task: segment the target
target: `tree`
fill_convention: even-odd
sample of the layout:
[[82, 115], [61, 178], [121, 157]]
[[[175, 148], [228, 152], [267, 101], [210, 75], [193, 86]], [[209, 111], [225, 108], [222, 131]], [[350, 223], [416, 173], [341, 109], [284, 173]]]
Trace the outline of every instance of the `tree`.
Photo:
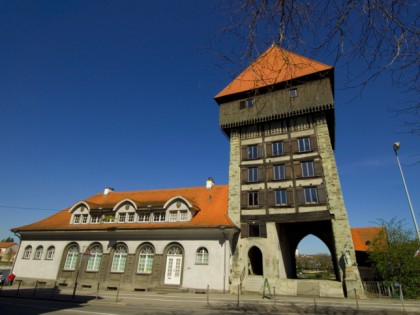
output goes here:
[[370, 246], [369, 257], [372, 262], [375, 269], [384, 281], [394, 282], [398, 282], [402, 284], [403, 292], [405, 297], [412, 298], [420, 297], [420, 256], [416, 255], [419, 248], [419, 241], [413, 237], [414, 233], [404, 228], [403, 221], [398, 221], [395, 217], [389, 221], [380, 221], [383, 228], [376, 238], [371, 242]]
[[14, 239], [12, 237], [8, 237], [3, 239], [2, 238], [1, 242], [13, 242], [14, 244]]
[[[340, 65], [346, 69], [348, 75], [343, 85], [348, 88], [359, 88], [361, 93], [367, 84], [382, 74], [390, 74], [394, 85], [405, 92], [409, 91], [413, 97], [413, 101], [404, 104], [402, 108], [394, 109], [399, 113], [407, 115], [406, 125], [411, 133], [420, 134], [420, 106], [418, 102], [419, 82], [419, 22], [419, 7], [416, 1], [406, 0], [393, 1], [389, 0], [222, 0], [222, 11], [230, 17], [230, 23], [222, 30], [224, 46], [228, 46], [222, 55], [225, 65], [240, 63], [242, 69], [262, 53], [270, 44], [274, 43], [287, 50], [299, 53], [314, 59], [325, 58], [332, 61], [335, 66]], [[364, 69], [357, 72], [353, 69]], [[239, 38], [241, 45], [237, 44]]]

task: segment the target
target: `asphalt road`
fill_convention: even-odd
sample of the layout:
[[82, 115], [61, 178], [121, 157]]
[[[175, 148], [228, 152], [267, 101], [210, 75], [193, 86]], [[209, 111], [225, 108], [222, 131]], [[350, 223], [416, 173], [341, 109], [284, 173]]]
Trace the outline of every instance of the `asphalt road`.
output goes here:
[[24, 315], [53, 314], [78, 315], [82, 314], [93, 315], [135, 315], [139, 314], [146, 315], [152, 314], [173, 315], [198, 315], [247, 314], [251, 315], [280, 314], [378, 314], [382, 315], [395, 314], [411, 314], [420, 314], [420, 301], [408, 301], [404, 303], [404, 309], [400, 301], [384, 299], [355, 301], [348, 299], [327, 299], [303, 297], [279, 297], [275, 299], [263, 299], [257, 295], [241, 295], [238, 304], [236, 295], [210, 293], [208, 297], [206, 294], [180, 293], [134, 292], [119, 292], [118, 297], [116, 292], [102, 292], [97, 300], [94, 292], [87, 292], [83, 295], [77, 295], [75, 299], [71, 299], [71, 294], [59, 296], [55, 300], [51, 300], [44, 296], [34, 298], [27, 296], [17, 296], [10, 294], [13, 292], [4, 292], [0, 297], [0, 315]]

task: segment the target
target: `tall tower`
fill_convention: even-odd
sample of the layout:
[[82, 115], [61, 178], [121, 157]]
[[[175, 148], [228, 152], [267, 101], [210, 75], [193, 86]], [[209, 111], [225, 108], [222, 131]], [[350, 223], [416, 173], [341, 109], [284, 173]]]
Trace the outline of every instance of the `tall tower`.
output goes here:
[[[363, 295], [363, 289], [356, 263], [353, 243], [333, 152], [335, 143], [334, 96], [334, 68], [290, 52], [273, 45], [215, 97], [220, 109], [220, 126], [230, 141], [229, 188], [229, 217], [242, 229], [232, 257], [230, 278], [232, 291], [240, 284], [244, 290], [260, 291], [264, 283], [276, 287], [276, 293], [288, 295], [304, 293], [308, 289], [323, 296], [346, 296]], [[331, 253], [337, 281], [313, 281], [297, 280], [295, 252], [300, 241], [309, 234], [313, 234], [325, 243]]]

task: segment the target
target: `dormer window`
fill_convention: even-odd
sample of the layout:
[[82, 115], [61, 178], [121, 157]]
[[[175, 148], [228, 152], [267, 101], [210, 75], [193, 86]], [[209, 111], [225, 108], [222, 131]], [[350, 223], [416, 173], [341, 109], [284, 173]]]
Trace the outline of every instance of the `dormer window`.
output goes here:
[[101, 218], [101, 216], [99, 215], [92, 215], [91, 218], [91, 223], [99, 223]]
[[85, 224], [88, 222], [88, 214], [83, 214], [82, 217], [82, 223]]
[[125, 222], [126, 218], [126, 213], [120, 213], [119, 216], [119, 220], [118, 220], [121, 224], [121, 222]]
[[81, 215], [80, 214], [76, 214], [75, 216], [74, 214], [74, 219], [73, 223], [75, 224], [79, 224], [80, 223]]
[[149, 222], [150, 220], [150, 213], [140, 213], [138, 218], [139, 220], [139, 222]]
[[165, 221], [165, 214], [167, 213], [163, 212], [154, 212], [153, 215], [153, 221], [156, 222], [161, 222]]

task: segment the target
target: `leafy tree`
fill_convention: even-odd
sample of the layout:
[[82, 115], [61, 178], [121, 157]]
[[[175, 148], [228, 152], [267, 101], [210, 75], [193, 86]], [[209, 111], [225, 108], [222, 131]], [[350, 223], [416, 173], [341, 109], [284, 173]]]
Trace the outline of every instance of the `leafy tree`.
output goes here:
[[10, 237], [9, 237], [2, 239], [1, 242], [14, 242], [14, 238]]
[[240, 68], [247, 66], [267, 48], [270, 44], [274, 43], [285, 49], [302, 54], [314, 59], [325, 58], [345, 69], [348, 78], [342, 78], [344, 87], [350, 88], [359, 87], [361, 92], [368, 83], [384, 73], [391, 78], [395, 86], [405, 92], [409, 91], [413, 101], [405, 104], [394, 111], [408, 115], [406, 125], [411, 133], [420, 134], [420, 104], [418, 100], [420, 70], [418, 66], [420, 57], [419, 42], [419, 6], [416, 1], [408, 0], [393, 1], [389, 0], [221, 0], [222, 11], [231, 19], [223, 29], [221, 38], [224, 43], [222, 61], [224, 66], [241, 64]]
[[408, 298], [416, 298], [420, 297], [420, 256], [416, 254], [420, 244], [418, 240], [412, 236], [415, 234], [410, 230], [405, 229], [403, 222], [394, 218], [389, 221], [380, 220], [380, 223], [383, 228], [377, 237], [371, 242], [370, 247], [369, 257], [372, 262], [375, 269], [384, 281], [397, 282], [402, 284], [403, 292], [404, 296]]

